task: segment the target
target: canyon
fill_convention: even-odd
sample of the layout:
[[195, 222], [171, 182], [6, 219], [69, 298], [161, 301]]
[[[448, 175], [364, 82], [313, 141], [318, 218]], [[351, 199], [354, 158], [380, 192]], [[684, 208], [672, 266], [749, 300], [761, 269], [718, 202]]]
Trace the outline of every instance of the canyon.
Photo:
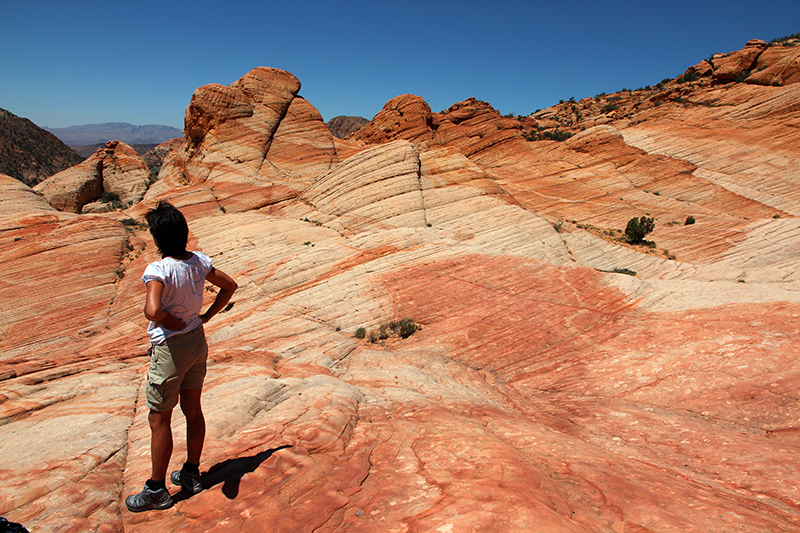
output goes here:
[[[652, 87], [562, 103], [525, 117], [506, 116], [474, 97], [434, 113], [420, 95], [398, 95], [368, 123], [344, 139], [333, 136], [315, 107], [300, 95], [301, 81], [287, 71], [258, 66], [230, 85], [210, 84], [196, 89], [187, 108], [183, 140], [169, 151], [153, 183], [143, 160], [124, 143], [110, 142], [85, 161], [32, 187], [0, 174], [0, 411], [0, 514], [35, 531], [80, 532], [206, 531], [399, 532], [800, 532], [800, 245], [800, 45], [751, 41], [740, 51], [716, 55]], [[142, 271], [159, 257], [143, 217], [160, 199], [172, 202], [189, 220], [190, 248], [202, 251], [240, 284], [228, 308], [205, 326], [211, 352], [203, 398], [208, 430], [201, 469], [205, 491], [190, 497], [171, 487], [176, 504], [168, 510], [131, 514], [122, 499], [139, 491], [150, 472], [150, 435], [142, 383], [148, 364]], [[629, 218], [654, 217], [655, 229], [641, 245], [623, 239]], [[410, 318], [419, 328], [409, 337], [375, 335], [384, 323]], [[175, 410], [173, 470], [184, 461], [183, 417]], [[103, 205], [102, 194], [114, 194], [120, 205]], [[566, 140], [542, 137], [558, 130]]]

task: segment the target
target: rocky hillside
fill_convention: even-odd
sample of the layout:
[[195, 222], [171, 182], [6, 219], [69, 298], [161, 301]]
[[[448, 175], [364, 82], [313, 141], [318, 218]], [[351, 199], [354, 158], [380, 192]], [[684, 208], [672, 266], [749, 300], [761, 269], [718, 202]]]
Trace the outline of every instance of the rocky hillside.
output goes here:
[[[262, 531], [267, 523], [276, 531], [453, 532], [796, 531], [800, 529], [800, 366], [800, 108], [800, 86], [790, 74], [796, 48], [756, 45], [763, 72], [786, 72], [766, 85], [710, 74], [688, 81], [666, 80], [660, 101], [652, 87], [606, 101], [567, 102], [522, 119], [502, 116], [488, 103], [469, 99], [434, 114], [419, 95], [401, 95], [388, 102], [372, 121], [346, 140], [333, 136], [312, 104], [299, 96], [300, 81], [286, 71], [258, 67], [229, 86], [212, 84], [197, 88], [187, 109], [183, 144], [167, 154], [156, 181], [124, 211], [77, 214], [10, 178], [0, 178], [0, 297], [11, 304], [0, 309], [0, 468], [0, 514], [38, 531]], [[205, 252], [240, 284], [229, 308], [205, 326], [211, 349], [204, 401], [208, 431], [202, 466], [204, 491], [192, 497], [172, 491], [177, 504], [167, 511], [130, 514], [121, 503], [125, 495], [138, 492], [150, 472], [148, 415], [141, 384], [148, 362], [140, 273], [158, 255], [142, 222], [145, 211], [161, 199], [172, 200], [189, 219], [191, 247]], [[642, 241], [630, 243], [622, 234], [631, 218], [652, 217], [656, 228]], [[181, 466], [186, 451], [181, 415], [176, 411], [174, 469]], [[753, 51], [747, 47], [710, 63], [714, 70]], [[561, 141], [538, 134], [558, 129], [574, 135]], [[104, 167], [123, 155], [101, 154]]]
[[83, 158], [73, 151], [56, 137], [27, 119], [21, 118], [3, 109], [0, 109], [0, 172], [13, 177], [31, 186], [56, 173], [80, 162]]
[[340, 139], [345, 139], [351, 134], [357, 131], [370, 121], [362, 117], [350, 116], [338, 116], [335, 117], [325, 124], [334, 136]]

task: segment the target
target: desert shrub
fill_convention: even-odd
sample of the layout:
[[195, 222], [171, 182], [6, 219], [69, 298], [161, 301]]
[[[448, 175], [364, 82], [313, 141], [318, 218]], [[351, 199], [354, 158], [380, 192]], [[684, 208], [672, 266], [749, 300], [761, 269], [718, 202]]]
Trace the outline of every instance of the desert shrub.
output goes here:
[[601, 113], [605, 114], [615, 110], [619, 109], [619, 106], [615, 104], [611, 103], [604, 105], [601, 109]]
[[532, 130], [528, 133], [524, 135], [524, 138], [529, 141], [550, 140], [559, 141], [563, 141], [574, 135], [573, 133], [564, 131], [558, 128], [554, 130], [542, 131], [536, 131]]
[[745, 70], [739, 74], [735, 80], [737, 82], [744, 82], [750, 75], [751, 74], [751, 70]]
[[409, 337], [422, 328], [409, 317], [399, 321], [392, 321], [381, 324], [377, 330], [367, 332], [365, 328], [361, 327], [357, 329], [354, 334], [354, 338], [362, 339], [366, 338], [371, 343], [376, 343], [387, 339], [394, 336], [398, 336], [404, 339]]
[[101, 195], [100, 200], [105, 203], [120, 202], [119, 194], [115, 192], [103, 192]]
[[654, 218], [642, 216], [638, 219], [634, 217], [628, 221], [625, 231], [626, 240], [630, 243], [641, 243], [644, 239], [645, 236], [653, 231], [655, 225]]
[[397, 325], [397, 331], [401, 338], [407, 338], [415, 333], [418, 330], [422, 327], [413, 322], [413, 320], [407, 318], [400, 321]]
[[691, 215], [689, 215], [686, 219], [684, 225], [690, 225], [695, 224], [695, 218]]
[[569, 138], [575, 134], [570, 132], [566, 132], [556, 128], [555, 130], [551, 130], [543, 132], [541, 136], [545, 139], [557, 141], [563, 141]]
[[769, 42], [770, 45], [779, 44], [785, 44], [787, 41], [795, 39], [800, 39], [800, 33], [795, 33], [790, 35], [774, 39]]
[[613, 271], [615, 273], [623, 274], [631, 276], [635, 276], [637, 275], [636, 271], [631, 270], [627, 268], [614, 268]]

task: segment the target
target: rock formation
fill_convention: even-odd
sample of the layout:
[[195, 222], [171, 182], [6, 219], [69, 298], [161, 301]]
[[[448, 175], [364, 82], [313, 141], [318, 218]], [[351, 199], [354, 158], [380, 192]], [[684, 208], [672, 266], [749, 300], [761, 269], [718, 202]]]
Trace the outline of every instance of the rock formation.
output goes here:
[[353, 116], [336, 116], [325, 124], [334, 136], [340, 139], [344, 139], [357, 131], [370, 121], [365, 118]]
[[[437, 114], [412, 94], [396, 97], [349, 141], [333, 137], [312, 105], [298, 95], [301, 83], [287, 72], [259, 67], [230, 86], [199, 87], [187, 111], [185, 136], [141, 201], [119, 213], [79, 214], [54, 209], [25, 185], [0, 177], [0, 209], [0, 295], [11, 305], [0, 308], [0, 514], [36, 530], [83, 531], [402, 531], [407, 532], [506, 531], [794, 531], [800, 529], [799, 405], [800, 227], [800, 113], [795, 105], [800, 85], [717, 84], [709, 73], [693, 88], [674, 80], [663, 87], [673, 97], [627, 94], [616, 109], [603, 111], [604, 100], [574, 102], [585, 127], [563, 142], [525, 140], [530, 128], [574, 114], [571, 102], [522, 119], [502, 117], [488, 104], [471, 98]], [[146, 209], [165, 197], [182, 209], [190, 223], [190, 247], [204, 251], [240, 284], [231, 306], [205, 326], [211, 349], [204, 399], [208, 432], [201, 469], [206, 490], [190, 498], [173, 490], [177, 504], [167, 511], [130, 514], [121, 502], [149, 476], [149, 430], [141, 383], [147, 365], [141, 272], [158, 254], [141, 222]], [[619, 240], [628, 218], [646, 215], [656, 218], [651, 247]], [[173, 468], [179, 468], [185, 451], [181, 414], [175, 412]], [[405, 317], [421, 327], [405, 338], [380, 333]]]
[[[129, 206], [141, 200], [150, 183], [150, 174], [142, 158], [130, 147], [118, 141], [109, 141], [93, 155], [77, 165], [61, 172], [36, 185], [35, 190], [47, 199], [50, 204], [57, 209], [76, 213], [100, 212], [110, 210], [109, 204], [115, 202], [122, 206]], [[111, 195], [103, 198], [104, 193]]]

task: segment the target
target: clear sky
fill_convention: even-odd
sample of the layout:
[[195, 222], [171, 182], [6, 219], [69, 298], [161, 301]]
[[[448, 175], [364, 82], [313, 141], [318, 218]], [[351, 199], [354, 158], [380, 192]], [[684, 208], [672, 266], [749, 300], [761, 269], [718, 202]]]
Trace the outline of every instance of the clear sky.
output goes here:
[[643, 87], [683, 73], [687, 68], [716, 53], [738, 50], [751, 38], [769, 40], [800, 32], [800, 0], [543, 1], [480, 0], [264, 1], [228, 0], [162, 1], [0, 0], [0, 107], [46, 128], [109, 122], [127, 122], [138, 125], [161, 124], [182, 128], [184, 112], [196, 87], [209, 83], [230, 84], [256, 66], [276, 67], [293, 73], [302, 82], [301, 94], [320, 111], [326, 121], [341, 114], [372, 118], [390, 98], [407, 93], [419, 95], [437, 112], [471, 96], [487, 101], [501, 113], [527, 114], [568, 99]]

